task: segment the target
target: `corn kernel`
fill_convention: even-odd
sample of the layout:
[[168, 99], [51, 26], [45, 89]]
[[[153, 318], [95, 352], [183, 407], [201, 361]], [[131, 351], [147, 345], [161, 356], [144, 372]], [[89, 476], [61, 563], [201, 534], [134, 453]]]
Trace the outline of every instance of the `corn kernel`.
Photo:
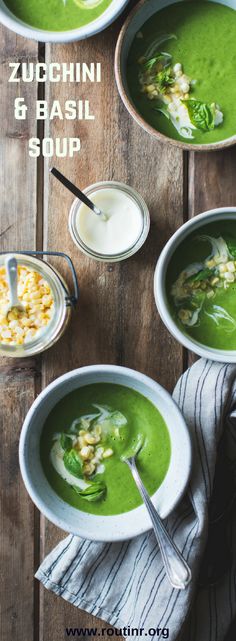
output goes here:
[[103, 447], [98, 447], [96, 450], [96, 458], [97, 456], [98, 460], [102, 460], [101, 459], [103, 455], [104, 449]]
[[112, 448], [107, 448], [103, 453], [103, 458], [107, 458], [113, 455], [113, 451]]
[[80, 451], [80, 456], [84, 459], [86, 460], [93, 457], [94, 452], [94, 448], [90, 446], [84, 446]]
[[5, 343], [16, 345], [22, 344], [33, 339], [37, 331], [48, 324], [54, 312], [54, 303], [50, 286], [41, 276], [39, 273], [22, 266], [18, 266], [18, 294], [19, 300], [23, 302], [25, 308], [24, 312], [18, 310], [14, 308], [10, 310], [6, 318], [5, 310], [9, 303], [9, 293], [5, 269], [4, 267], [0, 269], [0, 340]]
[[214, 259], [210, 259], [206, 262], [206, 265], [210, 270], [213, 266], [214, 268], [216, 264]]
[[220, 264], [219, 266], [219, 270], [220, 274], [222, 274], [226, 272], [227, 270], [227, 268], [225, 264]]
[[83, 470], [84, 468], [84, 473], [89, 476], [93, 474], [95, 470], [96, 469], [94, 464], [91, 462], [85, 464]]
[[230, 282], [234, 282], [235, 278], [233, 273], [227, 272], [225, 272], [224, 277], [226, 281]]
[[178, 314], [178, 315], [180, 319], [180, 320], [185, 321], [191, 318], [191, 312], [190, 310], [182, 309], [181, 309]]
[[80, 448], [83, 449], [81, 448], [86, 447], [87, 444], [83, 436], [79, 436], [78, 439], [78, 443]]
[[95, 444], [99, 442], [100, 440], [100, 435], [96, 435], [93, 433], [86, 433], [84, 437], [86, 443], [91, 444]]
[[235, 272], [235, 265], [233, 261], [230, 261], [226, 263], [226, 267], [228, 272], [233, 273]]
[[155, 85], [153, 84], [147, 85], [147, 89], [146, 87], [147, 93], [152, 93], [155, 89]]

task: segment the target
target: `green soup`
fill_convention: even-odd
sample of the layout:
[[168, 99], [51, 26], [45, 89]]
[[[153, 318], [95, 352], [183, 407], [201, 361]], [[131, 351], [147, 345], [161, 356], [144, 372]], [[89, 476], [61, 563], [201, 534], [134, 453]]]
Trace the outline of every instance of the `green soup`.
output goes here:
[[[191, 131], [192, 138], [186, 141], [195, 144], [210, 144], [230, 137], [236, 134], [235, 110], [236, 94], [235, 71], [236, 67], [236, 11], [226, 6], [213, 2], [192, 0], [171, 5], [153, 15], [143, 26], [136, 36], [130, 50], [127, 63], [127, 81], [131, 97], [138, 110], [147, 122], [163, 134], [174, 139], [184, 141], [185, 137], [175, 127], [170, 119], [169, 104], [165, 104], [163, 113], [163, 95], [169, 90], [167, 98], [173, 100], [173, 93], [176, 89], [176, 97], [180, 92], [181, 110], [184, 103], [190, 118], [197, 127]], [[180, 88], [178, 76], [179, 72], [172, 71], [180, 65], [188, 77], [185, 83], [186, 93]], [[215, 118], [216, 108], [223, 113], [223, 122]], [[179, 111], [178, 110], [176, 124], [178, 128]]]
[[225, 350], [236, 350], [236, 221], [230, 221], [226, 219], [224, 223], [211, 223], [200, 228], [185, 239], [175, 251], [168, 266], [166, 284], [169, 306], [171, 314], [181, 331], [200, 343], [213, 348]]
[[[171, 452], [169, 435], [165, 422], [156, 407], [142, 395], [132, 389], [114, 384], [102, 383], [87, 386], [74, 391], [66, 396], [53, 408], [44, 425], [41, 440], [41, 458], [44, 471], [50, 484], [58, 495], [69, 504], [83, 511], [99, 515], [112, 515], [127, 512], [139, 506], [142, 502], [128, 467], [121, 459], [122, 455], [134, 453], [141, 442], [142, 446], [137, 456], [137, 465], [141, 476], [149, 495], [153, 495], [164, 479], [169, 465]], [[65, 462], [71, 454], [71, 450], [66, 439], [69, 434], [78, 431], [80, 440], [84, 438], [80, 433], [88, 432], [90, 436], [100, 429], [101, 433], [100, 442], [92, 446], [98, 453], [98, 448], [109, 455], [104, 457], [90, 477], [81, 475], [95, 494], [86, 498], [79, 495], [74, 487], [59, 474], [52, 463], [52, 452], [59, 434], [63, 432], [63, 455]], [[109, 419], [98, 419], [99, 412], [109, 412]], [[79, 456], [81, 461], [84, 449], [81, 448]], [[100, 487], [104, 487], [105, 491], [100, 493]], [[83, 469], [89, 465], [83, 462]], [[86, 427], [81, 432], [81, 425]], [[75, 478], [72, 473], [71, 482]], [[90, 458], [89, 466], [93, 465]], [[72, 465], [71, 471], [76, 472]], [[81, 479], [77, 480], [81, 484]]]
[[52, 31], [64, 31], [79, 28], [91, 22], [100, 16], [107, 8], [111, 3], [112, 0], [86, 0], [19, 0], [5, 0], [6, 5], [16, 17], [35, 28]]

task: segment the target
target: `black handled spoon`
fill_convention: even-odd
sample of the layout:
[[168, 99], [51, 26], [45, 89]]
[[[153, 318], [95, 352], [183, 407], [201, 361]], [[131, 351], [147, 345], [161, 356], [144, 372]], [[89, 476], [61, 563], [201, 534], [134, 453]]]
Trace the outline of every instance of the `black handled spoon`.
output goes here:
[[78, 198], [89, 208], [98, 216], [102, 216], [103, 220], [106, 220], [107, 218], [106, 214], [95, 205], [83, 192], [70, 181], [59, 171], [54, 167], [53, 166], [50, 170], [50, 171], [64, 186]]

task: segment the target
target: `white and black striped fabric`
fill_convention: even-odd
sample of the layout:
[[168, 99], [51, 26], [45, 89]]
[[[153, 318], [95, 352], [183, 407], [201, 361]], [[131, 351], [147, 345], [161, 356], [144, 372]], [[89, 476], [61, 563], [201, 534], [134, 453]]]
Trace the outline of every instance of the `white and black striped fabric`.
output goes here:
[[[198, 589], [198, 578], [200, 563], [206, 543], [208, 528], [208, 506], [212, 491], [218, 444], [224, 429], [227, 433], [229, 458], [231, 463], [236, 461], [236, 366], [214, 363], [200, 358], [179, 380], [173, 395], [184, 415], [192, 436], [193, 448], [193, 467], [188, 493], [166, 522], [169, 532], [191, 566], [193, 578], [190, 587], [183, 592], [172, 589], [166, 577], [157, 543], [152, 531], [133, 540], [115, 544], [96, 543], [69, 536], [58, 545], [42, 563], [36, 575], [46, 588], [56, 593], [77, 607], [103, 619], [116, 628], [144, 628], [147, 637], [152, 638], [154, 628], [169, 629], [169, 641], [223, 641], [228, 628], [236, 613], [236, 563], [231, 563], [230, 568], [216, 586]], [[236, 546], [236, 519], [232, 517], [230, 523], [231, 542]]]

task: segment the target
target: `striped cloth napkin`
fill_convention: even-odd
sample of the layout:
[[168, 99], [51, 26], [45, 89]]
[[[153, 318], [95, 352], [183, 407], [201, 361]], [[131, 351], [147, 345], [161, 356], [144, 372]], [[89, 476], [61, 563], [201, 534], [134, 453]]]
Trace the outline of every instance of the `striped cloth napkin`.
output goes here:
[[[225, 534], [227, 525], [227, 539], [222, 543], [220, 538], [215, 560], [209, 562], [205, 561], [199, 577], [201, 562], [206, 544], [209, 524], [208, 512], [215, 474], [217, 449], [224, 448], [225, 475], [235, 468], [236, 454], [236, 365], [225, 365], [200, 359], [180, 378], [173, 395], [184, 415], [192, 436], [193, 446], [193, 469], [188, 493], [166, 521], [169, 532], [191, 567], [193, 576], [191, 584], [184, 592], [172, 589], [166, 577], [157, 543], [152, 531], [126, 542], [108, 544], [85, 541], [71, 535], [61, 542], [45, 559], [35, 575], [47, 588], [76, 606], [104, 620], [121, 631], [124, 636], [155, 638], [168, 638], [172, 641], [223, 641], [229, 626], [236, 614], [236, 562], [231, 560], [233, 555], [233, 541], [236, 552], [236, 518], [233, 519], [233, 509], [223, 517], [223, 530]], [[228, 550], [229, 560], [218, 577], [217, 572], [223, 562], [224, 550]], [[218, 533], [211, 524], [213, 540], [216, 546]], [[220, 473], [220, 489], [224, 474]], [[213, 578], [210, 576], [213, 562]], [[228, 501], [225, 494], [224, 505]], [[217, 528], [217, 515], [216, 510], [215, 519]], [[211, 554], [214, 546], [210, 544]]]

